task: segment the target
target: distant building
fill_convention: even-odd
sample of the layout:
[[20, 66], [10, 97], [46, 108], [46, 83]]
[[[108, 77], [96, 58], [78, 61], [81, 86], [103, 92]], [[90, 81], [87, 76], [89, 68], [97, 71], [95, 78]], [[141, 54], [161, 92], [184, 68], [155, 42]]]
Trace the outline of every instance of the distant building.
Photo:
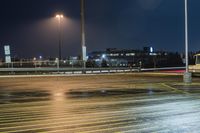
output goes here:
[[177, 53], [168, 52], [162, 51], [153, 51], [155, 50], [151, 47], [144, 47], [144, 49], [142, 50], [122, 49], [111, 48], [107, 49], [104, 51], [97, 51], [89, 53], [88, 60], [88, 62], [93, 62], [93, 65], [100, 66], [98, 67], [102, 66], [102, 61], [104, 64], [105, 67], [105, 62], [107, 63], [107, 67], [152, 67], [158, 67], [177, 66], [182, 66], [183, 64], [182, 60], [179, 54]]

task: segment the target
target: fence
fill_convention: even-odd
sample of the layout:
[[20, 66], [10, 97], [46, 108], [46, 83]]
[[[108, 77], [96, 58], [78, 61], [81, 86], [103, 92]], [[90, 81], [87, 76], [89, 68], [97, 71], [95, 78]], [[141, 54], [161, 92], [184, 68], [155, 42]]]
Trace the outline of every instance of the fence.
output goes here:
[[64, 61], [42, 61], [38, 60], [40, 61], [23, 61], [8, 63], [1, 63], [0, 66], [0, 73], [20, 73], [18, 72], [25, 73], [32, 73], [45, 72], [45, 73], [49, 72], [70, 73], [70, 74], [77, 73], [105, 73], [124, 72], [131, 72], [148, 71], [152, 71], [171, 70], [185, 69], [185, 67], [176, 67], [158, 68], [148, 68], [148, 69], [136, 67], [115, 67], [111, 66], [103, 67], [88, 67], [84, 68], [83, 61], [66, 60]]

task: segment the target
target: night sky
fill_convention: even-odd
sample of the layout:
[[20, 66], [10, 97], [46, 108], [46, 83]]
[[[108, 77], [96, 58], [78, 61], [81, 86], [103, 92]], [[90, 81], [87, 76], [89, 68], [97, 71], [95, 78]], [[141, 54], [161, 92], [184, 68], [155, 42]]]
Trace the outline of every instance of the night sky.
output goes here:
[[[107, 48], [136, 49], [141, 49], [145, 46], [152, 46], [158, 50], [176, 51], [183, 52], [184, 50], [184, 0], [86, 0], [86, 43], [88, 51], [89, 52], [97, 50], [103, 50]], [[27, 57], [32, 57], [41, 55], [46, 57], [51, 56], [53, 57], [58, 56], [58, 22], [55, 17], [56, 13], [61, 12], [65, 15], [62, 26], [63, 37], [62, 52], [62, 56], [79, 55], [81, 52], [80, 35], [80, 0], [0, 0], [0, 39], [1, 57], [3, 54], [3, 45], [7, 44], [11, 45], [12, 52], [12, 56]], [[200, 0], [188, 0], [189, 4], [189, 43], [191, 52], [200, 50]]]

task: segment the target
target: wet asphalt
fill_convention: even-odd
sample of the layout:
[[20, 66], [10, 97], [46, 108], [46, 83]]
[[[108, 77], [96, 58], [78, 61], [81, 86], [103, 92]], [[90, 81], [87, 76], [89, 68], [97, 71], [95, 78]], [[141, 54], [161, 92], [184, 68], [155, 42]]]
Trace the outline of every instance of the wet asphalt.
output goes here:
[[102, 75], [78, 76], [54, 77], [45, 77], [9, 78], [0, 78], [0, 132], [5, 133], [75, 133], [148, 133], [199, 133], [200, 129], [200, 78], [193, 78], [193, 84], [187, 85], [182, 83], [182, 76], [174, 75], [163, 75], [141, 74], [137, 73], [135, 74], [124, 74]]

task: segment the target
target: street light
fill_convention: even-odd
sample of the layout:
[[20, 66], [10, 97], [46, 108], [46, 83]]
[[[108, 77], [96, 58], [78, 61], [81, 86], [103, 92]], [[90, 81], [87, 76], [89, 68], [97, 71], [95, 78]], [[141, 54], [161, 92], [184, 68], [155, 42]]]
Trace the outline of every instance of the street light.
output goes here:
[[186, 72], [184, 74], [184, 82], [187, 83], [191, 83], [192, 81], [191, 73], [189, 72], [189, 68], [188, 53], [188, 2], [189, 1], [185, 0], [185, 56], [186, 68]]
[[62, 57], [61, 50], [61, 42], [62, 44], [61, 38], [62, 40], [61, 35], [61, 29], [62, 23], [61, 23], [63, 18], [65, 17], [61, 14], [57, 14], [56, 17], [58, 20], [59, 34], [59, 40], [58, 44], [59, 46], [58, 51], [59, 49], [58, 53], [59, 55], [59, 59], [60, 61]]
[[57, 13], [56, 18], [62, 18], [65, 17], [61, 14], [58, 14]]

